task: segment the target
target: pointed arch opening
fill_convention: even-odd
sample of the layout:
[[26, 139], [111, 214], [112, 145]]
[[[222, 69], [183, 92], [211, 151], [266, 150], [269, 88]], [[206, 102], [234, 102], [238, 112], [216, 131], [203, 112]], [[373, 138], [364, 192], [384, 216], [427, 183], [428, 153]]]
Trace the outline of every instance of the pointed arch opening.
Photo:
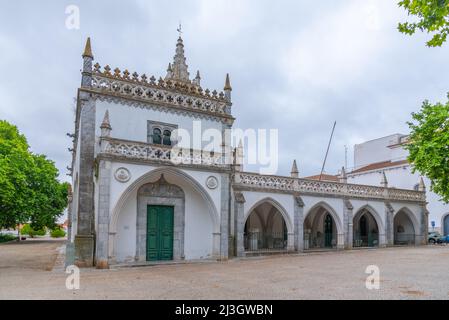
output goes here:
[[244, 247], [246, 252], [252, 252], [285, 250], [289, 250], [289, 237], [292, 237], [293, 232], [291, 223], [287, 213], [281, 205], [273, 199], [268, 198], [262, 200], [257, 203], [249, 210], [245, 220], [244, 231]]
[[407, 245], [411, 246], [416, 244], [416, 239], [417, 235], [416, 233], [418, 229], [418, 225], [414, 216], [412, 212], [410, 212], [407, 208], [403, 208], [398, 210], [394, 217], [394, 221], [393, 225], [394, 229], [394, 245]]
[[353, 247], [377, 247], [383, 243], [384, 234], [383, 233], [383, 226], [380, 217], [375, 210], [368, 206], [365, 206], [356, 213], [353, 218]]
[[313, 249], [336, 249], [343, 246], [344, 237], [340, 220], [334, 209], [325, 202], [320, 202], [309, 210], [304, 221], [304, 250]]

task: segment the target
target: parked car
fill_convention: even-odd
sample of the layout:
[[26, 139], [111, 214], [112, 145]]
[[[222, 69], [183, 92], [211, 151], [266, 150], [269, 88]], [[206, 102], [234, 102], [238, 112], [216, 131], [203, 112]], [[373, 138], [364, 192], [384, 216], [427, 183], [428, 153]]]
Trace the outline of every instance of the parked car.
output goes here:
[[429, 244], [442, 243], [442, 235], [438, 232], [429, 232], [428, 235], [428, 242]]
[[437, 243], [445, 243], [445, 244], [449, 243], [449, 235], [445, 235], [447, 236], [441, 236], [437, 241]]

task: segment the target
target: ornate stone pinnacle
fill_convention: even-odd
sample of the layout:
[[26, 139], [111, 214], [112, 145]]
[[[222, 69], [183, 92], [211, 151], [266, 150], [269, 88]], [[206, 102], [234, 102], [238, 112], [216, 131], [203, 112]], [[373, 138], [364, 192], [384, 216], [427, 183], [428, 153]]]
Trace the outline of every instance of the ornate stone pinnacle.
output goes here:
[[388, 183], [384, 170], [382, 173], [381, 186], [386, 188], [388, 187]]
[[339, 178], [339, 182], [343, 183], [347, 183], [347, 176], [346, 171], [344, 165], [341, 170], [341, 173]]
[[418, 191], [426, 191], [426, 187], [422, 176], [421, 175], [418, 187]]
[[224, 89], [226, 91], [232, 91], [232, 86], [231, 88], [229, 74], [228, 72], [226, 75], [226, 77]]
[[88, 37], [86, 42], [84, 51], [82, 56], [83, 58], [85, 57], [89, 57], [93, 59], [94, 58], [92, 53], [90, 37]]
[[110, 124], [109, 116], [109, 112], [110, 111], [106, 110], [102, 124], [100, 125], [101, 131], [101, 136], [110, 136], [110, 132], [112, 129], [111, 125]]
[[296, 160], [294, 160], [292, 166], [291, 173], [291, 177], [298, 178], [299, 176], [299, 172], [297, 166]]

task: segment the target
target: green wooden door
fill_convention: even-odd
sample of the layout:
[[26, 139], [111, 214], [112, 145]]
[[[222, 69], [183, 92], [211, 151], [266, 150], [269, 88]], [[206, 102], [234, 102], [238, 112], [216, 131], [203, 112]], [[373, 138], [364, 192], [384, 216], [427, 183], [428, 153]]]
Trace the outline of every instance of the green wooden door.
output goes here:
[[173, 236], [174, 208], [169, 206], [157, 206], [149, 205], [147, 208], [147, 261], [168, 260], [173, 260]]

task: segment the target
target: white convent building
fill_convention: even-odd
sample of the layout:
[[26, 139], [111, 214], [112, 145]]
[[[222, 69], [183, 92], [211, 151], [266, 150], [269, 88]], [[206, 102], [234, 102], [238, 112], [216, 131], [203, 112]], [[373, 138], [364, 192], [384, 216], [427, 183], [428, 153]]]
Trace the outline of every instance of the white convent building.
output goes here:
[[[384, 183], [393, 188], [413, 189], [418, 190], [420, 185], [417, 182], [420, 177], [418, 173], [413, 173], [410, 163], [407, 161], [408, 153], [404, 146], [407, 142], [408, 136], [403, 134], [395, 134], [354, 145], [354, 169], [347, 173], [348, 182], [355, 183], [373, 185], [378, 185], [384, 178]], [[429, 227], [438, 231], [445, 235], [449, 235], [449, 205], [444, 203], [439, 196], [430, 190], [431, 181], [424, 176], [424, 183], [427, 187], [426, 199], [428, 200], [427, 208], [429, 212]]]
[[[295, 162], [290, 176], [277, 176], [243, 172], [243, 146], [232, 148], [227, 134], [232, 128], [235, 115], [242, 106], [233, 107], [231, 101], [231, 85], [227, 75], [223, 93], [202, 88], [199, 71], [192, 80], [189, 74], [184, 53], [183, 40], [179, 37], [173, 62], [169, 66], [164, 78], [157, 78], [95, 63], [89, 38], [84, 53], [81, 85], [78, 89], [72, 165], [71, 169], [73, 190], [69, 204], [69, 242], [67, 248], [67, 263], [80, 266], [104, 268], [118, 264], [150, 264], [156, 261], [212, 259], [225, 260], [229, 258], [276, 252], [301, 252], [307, 250], [336, 250], [357, 247], [383, 247], [393, 245], [417, 245], [426, 243], [428, 220], [424, 187], [422, 182], [417, 190], [350, 184], [344, 174], [337, 183], [300, 178]], [[207, 131], [219, 132], [223, 139], [218, 149], [210, 150], [201, 144], [191, 147], [176, 134], [182, 130], [194, 136], [198, 121], [203, 134]]]

